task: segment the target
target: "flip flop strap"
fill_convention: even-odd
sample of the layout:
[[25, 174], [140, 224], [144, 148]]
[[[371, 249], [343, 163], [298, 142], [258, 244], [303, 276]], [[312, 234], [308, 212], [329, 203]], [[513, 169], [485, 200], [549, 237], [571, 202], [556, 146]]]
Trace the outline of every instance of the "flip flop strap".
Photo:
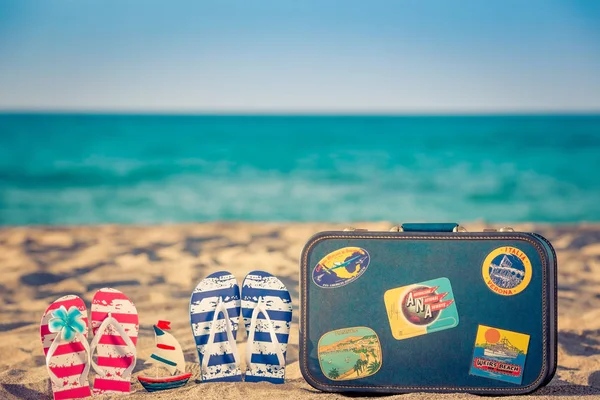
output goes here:
[[258, 303], [252, 313], [250, 326], [248, 330], [248, 339], [246, 351], [246, 361], [248, 368], [250, 368], [253, 351], [254, 338], [255, 334], [258, 317], [262, 313], [267, 323], [272, 345], [280, 366], [285, 366], [285, 359], [275, 332], [272, 321], [268, 315], [268, 311], [264, 304], [264, 299], [260, 296]]
[[[104, 319], [96, 333], [90, 345], [91, 351], [90, 355], [94, 353], [99, 342], [100, 338], [108, 326], [108, 325], [112, 325], [123, 339], [128, 349], [133, 355], [133, 359], [130, 365], [123, 371], [122, 378], [128, 378], [136, 364], [136, 348], [134, 344], [119, 322], [108, 312], [108, 316]], [[102, 378], [106, 376], [107, 372], [95, 363], [93, 359], [90, 358], [92, 366], [97, 374], [99, 374]]]
[[[90, 348], [88, 344], [87, 339], [83, 334], [77, 332], [75, 337], [81, 342], [85, 350], [87, 358], [84, 369], [81, 374], [79, 382], [81, 386], [85, 386], [87, 379], [90, 367], [91, 361], [91, 353]], [[46, 357], [46, 365], [49, 375], [53, 375], [56, 376], [51, 370], [49, 365], [50, 361], [59, 345], [62, 338], [61, 333], [58, 333], [55, 338], [52, 342], [48, 350]]]
[[236, 366], [239, 365], [239, 359], [237, 351], [236, 341], [233, 335], [231, 326], [232, 324], [229, 318], [228, 311], [221, 297], [219, 297], [214, 313], [207, 342], [205, 346], [204, 354], [201, 367], [203, 371], [206, 371], [211, 354], [210, 350], [213, 344], [216, 333], [216, 327], [220, 313], [223, 312], [227, 336], [227, 338], [231, 346]]

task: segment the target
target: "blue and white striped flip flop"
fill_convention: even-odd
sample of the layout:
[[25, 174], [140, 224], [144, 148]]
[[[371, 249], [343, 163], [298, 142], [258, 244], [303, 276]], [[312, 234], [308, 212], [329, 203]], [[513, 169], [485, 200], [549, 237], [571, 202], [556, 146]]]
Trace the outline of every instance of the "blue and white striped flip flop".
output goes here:
[[292, 317], [292, 304], [290, 294], [283, 283], [279, 279], [264, 271], [253, 271], [246, 276], [242, 285], [242, 313], [248, 334], [246, 357], [247, 368], [245, 381], [250, 382], [266, 381], [277, 384], [284, 383], [285, 373], [285, 359]]
[[192, 294], [190, 302], [190, 319], [199, 357], [202, 382], [216, 382], [221, 381], [234, 382], [242, 380], [239, 357], [237, 353], [236, 340], [240, 311], [240, 296], [239, 287], [234, 276], [228, 272], [222, 271], [211, 274], [199, 283]]

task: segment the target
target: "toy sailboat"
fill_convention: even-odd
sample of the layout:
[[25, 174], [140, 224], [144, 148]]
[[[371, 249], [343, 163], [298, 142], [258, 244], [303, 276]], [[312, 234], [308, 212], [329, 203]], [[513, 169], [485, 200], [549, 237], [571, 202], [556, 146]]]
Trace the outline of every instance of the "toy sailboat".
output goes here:
[[147, 391], [151, 392], [181, 387], [185, 385], [191, 377], [191, 373], [185, 373], [185, 362], [183, 353], [181, 347], [175, 338], [165, 330], [170, 330], [170, 321], [159, 321], [154, 327], [156, 343], [156, 347], [154, 352], [146, 363], [150, 363], [167, 369], [172, 376], [158, 377], [138, 376], [138, 380]]

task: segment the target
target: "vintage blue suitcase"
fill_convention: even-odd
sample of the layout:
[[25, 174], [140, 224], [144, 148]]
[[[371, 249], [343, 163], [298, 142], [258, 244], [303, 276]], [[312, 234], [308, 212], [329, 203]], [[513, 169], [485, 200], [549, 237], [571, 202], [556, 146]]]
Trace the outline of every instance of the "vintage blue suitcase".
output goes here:
[[555, 373], [557, 348], [556, 301], [556, 256], [550, 243], [538, 234], [512, 231], [509, 227], [499, 231], [467, 232], [456, 224], [405, 224], [389, 232], [371, 232], [359, 230], [322, 232], [313, 236], [304, 247], [301, 258], [300, 366], [303, 376], [315, 388], [330, 392], [359, 392], [398, 393], [418, 391], [441, 392], [463, 392], [500, 395], [528, 393], [549, 382]]

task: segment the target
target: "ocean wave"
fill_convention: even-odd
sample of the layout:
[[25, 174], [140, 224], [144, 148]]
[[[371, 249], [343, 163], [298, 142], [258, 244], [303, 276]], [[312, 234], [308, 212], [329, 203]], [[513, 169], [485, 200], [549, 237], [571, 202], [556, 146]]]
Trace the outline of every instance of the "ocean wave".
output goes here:
[[470, 118], [286, 118], [216, 118], [192, 117], [182, 119], [152, 117], [153, 125], [143, 117], [76, 119], [65, 116], [40, 122], [35, 119], [0, 120], [0, 185], [0, 224], [152, 223], [219, 220], [288, 221], [343, 221], [378, 220], [407, 221], [468, 221], [478, 219], [493, 221], [600, 221], [600, 130], [600, 117], [579, 119], [474, 117]]

